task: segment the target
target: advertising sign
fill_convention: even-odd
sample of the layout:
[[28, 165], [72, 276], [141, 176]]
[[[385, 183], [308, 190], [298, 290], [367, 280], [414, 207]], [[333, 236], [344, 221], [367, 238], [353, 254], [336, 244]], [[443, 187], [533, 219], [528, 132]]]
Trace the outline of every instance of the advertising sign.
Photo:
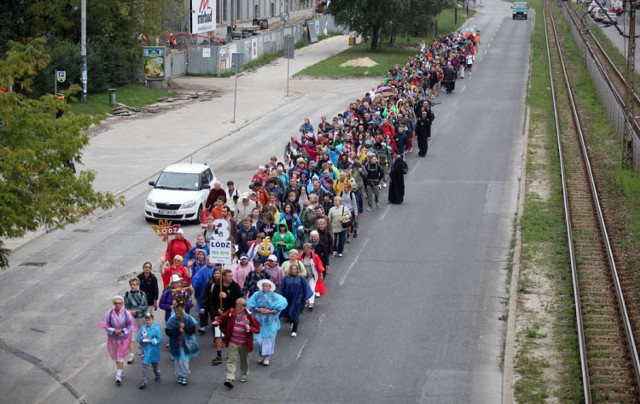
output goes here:
[[167, 220], [159, 220], [158, 224], [151, 226], [156, 235], [162, 237], [163, 241], [167, 241], [169, 236], [173, 236], [177, 233], [180, 228], [180, 224], [172, 224], [172, 222]]
[[215, 30], [216, 26], [216, 6], [215, 0], [191, 0], [191, 33], [196, 34]]
[[165, 57], [166, 53], [165, 47], [157, 47], [145, 46], [143, 49], [144, 77], [145, 80], [164, 80], [165, 76]]

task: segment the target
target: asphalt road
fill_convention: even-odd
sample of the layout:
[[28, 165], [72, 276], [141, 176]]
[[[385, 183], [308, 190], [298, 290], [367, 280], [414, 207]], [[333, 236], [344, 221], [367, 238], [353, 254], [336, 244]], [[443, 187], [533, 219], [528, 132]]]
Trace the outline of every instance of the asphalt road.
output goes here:
[[[360, 237], [347, 246], [345, 257], [334, 260], [327, 283], [328, 295], [317, 301], [314, 313], [304, 313], [297, 338], [291, 338], [285, 328], [279, 335], [273, 365], [259, 368], [252, 354], [250, 381], [229, 391], [223, 386], [225, 366], [211, 367], [210, 334], [200, 338], [203, 353], [193, 361], [189, 387], [175, 385], [172, 365], [165, 350], [162, 361], [163, 381], [138, 391], [139, 363], [125, 367], [124, 386], [116, 387], [113, 382], [113, 364], [106, 354], [104, 333], [94, 327], [116, 292], [125, 291], [128, 276], [138, 272], [146, 259], [156, 264], [164, 246], [141, 217], [147, 190], [143, 185], [131, 188], [126, 205], [99, 217], [37, 239], [11, 256], [14, 267], [0, 274], [0, 390], [6, 403], [66, 403], [80, 399], [90, 403], [117, 402], [203, 402], [448, 403], [495, 403], [501, 401], [501, 357], [505, 326], [500, 319], [506, 304], [505, 277], [521, 167], [523, 140], [524, 102], [531, 21], [512, 21], [508, 3], [489, 0], [473, 22], [483, 35], [475, 71], [457, 84], [455, 93], [439, 97], [433, 139], [426, 160], [409, 154], [406, 201], [400, 206], [386, 204], [386, 194], [379, 210], [363, 215]], [[270, 154], [280, 155], [285, 142], [306, 115], [316, 124], [321, 115], [332, 115], [368, 89], [372, 81], [347, 80], [339, 84], [326, 81], [305, 81], [297, 84], [306, 91], [291, 108], [275, 109], [225, 138], [198, 151], [194, 160], [210, 161], [219, 179], [234, 179], [245, 185], [257, 165], [266, 161]], [[45, 267], [17, 266], [28, 261], [48, 262]], [[197, 226], [186, 226], [187, 238], [196, 239]], [[175, 112], [177, 119], [190, 119], [180, 110]], [[151, 152], [140, 149], [140, 155], [151, 160]]]

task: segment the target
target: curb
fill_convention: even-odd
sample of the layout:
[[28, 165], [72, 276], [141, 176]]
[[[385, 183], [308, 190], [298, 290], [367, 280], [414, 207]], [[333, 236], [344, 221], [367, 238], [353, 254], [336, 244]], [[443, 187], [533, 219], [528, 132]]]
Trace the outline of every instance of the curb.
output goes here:
[[514, 236], [515, 241], [513, 257], [513, 263], [510, 283], [507, 328], [505, 343], [503, 362], [503, 371], [502, 404], [510, 404], [514, 402], [513, 380], [515, 352], [516, 324], [518, 292], [518, 282], [520, 270], [520, 260], [522, 247], [520, 222], [523, 215], [526, 183], [526, 163], [528, 135], [530, 114], [530, 110], [527, 106], [525, 118], [523, 146], [522, 154], [523, 158], [523, 163], [521, 171], [517, 213]]

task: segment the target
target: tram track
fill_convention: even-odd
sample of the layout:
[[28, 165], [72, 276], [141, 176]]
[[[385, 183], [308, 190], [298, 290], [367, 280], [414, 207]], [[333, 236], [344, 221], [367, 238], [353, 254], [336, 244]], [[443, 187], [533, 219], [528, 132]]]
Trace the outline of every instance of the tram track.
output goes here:
[[[620, 277], [601, 204], [587, 142], [582, 126], [582, 118], [573, 94], [570, 77], [564, 60], [562, 43], [552, 11], [553, 2], [549, 0], [545, 2], [543, 15], [547, 38], [547, 47], [561, 171], [565, 216], [573, 284], [573, 289], [584, 399], [585, 402], [640, 402], [640, 363], [632, 319], [637, 317], [637, 304], [630, 311], [627, 307], [624, 288], [630, 289], [625, 277]], [[554, 84], [554, 66], [552, 52], [557, 60], [555, 67], [562, 71], [558, 81], [564, 83], [563, 95], [570, 106], [567, 122], [561, 120], [558, 104], [558, 97]]]

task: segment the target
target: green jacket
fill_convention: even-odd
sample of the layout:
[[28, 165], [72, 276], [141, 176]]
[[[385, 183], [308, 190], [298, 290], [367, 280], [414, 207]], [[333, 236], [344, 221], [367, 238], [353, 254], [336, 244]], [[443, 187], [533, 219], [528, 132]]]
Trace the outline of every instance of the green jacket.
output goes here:
[[[279, 230], [272, 236], [272, 242], [275, 247], [280, 250], [288, 253], [292, 249], [295, 247], [295, 241], [296, 241], [294, 236], [288, 229], [284, 235], [282, 235]], [[286, 244], [283, 246], [279, 245], [280, 240]]]

